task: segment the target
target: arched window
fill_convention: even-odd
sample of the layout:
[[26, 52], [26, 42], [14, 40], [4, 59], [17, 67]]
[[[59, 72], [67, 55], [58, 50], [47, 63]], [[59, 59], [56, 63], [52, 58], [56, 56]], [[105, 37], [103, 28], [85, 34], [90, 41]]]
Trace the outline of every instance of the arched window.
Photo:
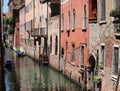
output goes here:
[[58, 49], [58, 37], [56, 35], [55, 42], [55, 55], [57, 55]]
[[64, 54], [64, 48], [62, 46], [61, 53], [62, 58]]
[[50, 53], [52, 53], [52, 36], [50, 36]]

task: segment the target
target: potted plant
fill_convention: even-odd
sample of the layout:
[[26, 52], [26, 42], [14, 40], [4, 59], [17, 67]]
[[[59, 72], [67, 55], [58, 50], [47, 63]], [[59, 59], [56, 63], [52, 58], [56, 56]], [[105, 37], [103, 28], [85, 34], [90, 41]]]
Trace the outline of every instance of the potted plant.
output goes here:
[[104, 69], [104, 65], [102, 64], [100, 64], [99, 67], [102, 71]]
[[110, 12], [110, 16], [117, 17], [119, 17], [120, 19], [120, 7], [116, 8]]
[[101, 85], [101, 79], [99, 75], [95, 75], [94, 77], [94, 81], [97, 85], [97, 87], [100, 87]]

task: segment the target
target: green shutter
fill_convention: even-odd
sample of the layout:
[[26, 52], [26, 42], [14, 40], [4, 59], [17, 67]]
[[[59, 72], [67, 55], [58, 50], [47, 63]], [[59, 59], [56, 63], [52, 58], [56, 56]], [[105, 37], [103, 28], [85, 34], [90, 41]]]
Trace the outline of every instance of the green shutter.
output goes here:
[[113, 68], [113, 72], [115, 75], [118, 74], [118, 67], [119, 55], [119, 49], [118, 48], [114, 48], [114, 55]]

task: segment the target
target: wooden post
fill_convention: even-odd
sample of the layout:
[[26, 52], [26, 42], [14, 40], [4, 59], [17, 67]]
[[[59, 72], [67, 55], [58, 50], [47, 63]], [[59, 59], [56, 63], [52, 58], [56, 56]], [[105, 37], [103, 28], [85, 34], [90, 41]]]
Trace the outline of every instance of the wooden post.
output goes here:
[[117, 80], [115, 87], [115, 91], [118, 91], [118, 88], [120, 76], [120, 67], [119, 70]]

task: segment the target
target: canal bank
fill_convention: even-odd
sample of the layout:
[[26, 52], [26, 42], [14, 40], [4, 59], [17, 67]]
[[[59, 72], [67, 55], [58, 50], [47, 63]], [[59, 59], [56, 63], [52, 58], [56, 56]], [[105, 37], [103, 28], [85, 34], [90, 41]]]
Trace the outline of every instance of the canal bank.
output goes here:
[[10, 57], [10, 58], [14, 60], [14, 65], [13, 69], [15, 69], [15, 70], [14, 74], [12, 72], [13, 76], [15, 73], [16, 75], [17, 79], [19, 83], [20, 91], [28, 91], [28, 90], [25, 89], [29, 89], [29, 91], [32, 91], [31, 89], [34, 89], [34, 91], [38, 91], [38, 90], [41, 91], [82, 91], [81, 89], [81, 85], [76, 83], [68, 77], [60, 72], [60, 71], [57, 70], [53, 67], [49, 65], [47, 66], [43, 66], [38, 63], [38, 62], [33, 60], [33, 58], [31, 59], [32, 58], [28, 56], [22, 57], [18, 57], [16, 53], [14, 52], [16, 51], [12, 51], [8, 50], [8, 54]]

